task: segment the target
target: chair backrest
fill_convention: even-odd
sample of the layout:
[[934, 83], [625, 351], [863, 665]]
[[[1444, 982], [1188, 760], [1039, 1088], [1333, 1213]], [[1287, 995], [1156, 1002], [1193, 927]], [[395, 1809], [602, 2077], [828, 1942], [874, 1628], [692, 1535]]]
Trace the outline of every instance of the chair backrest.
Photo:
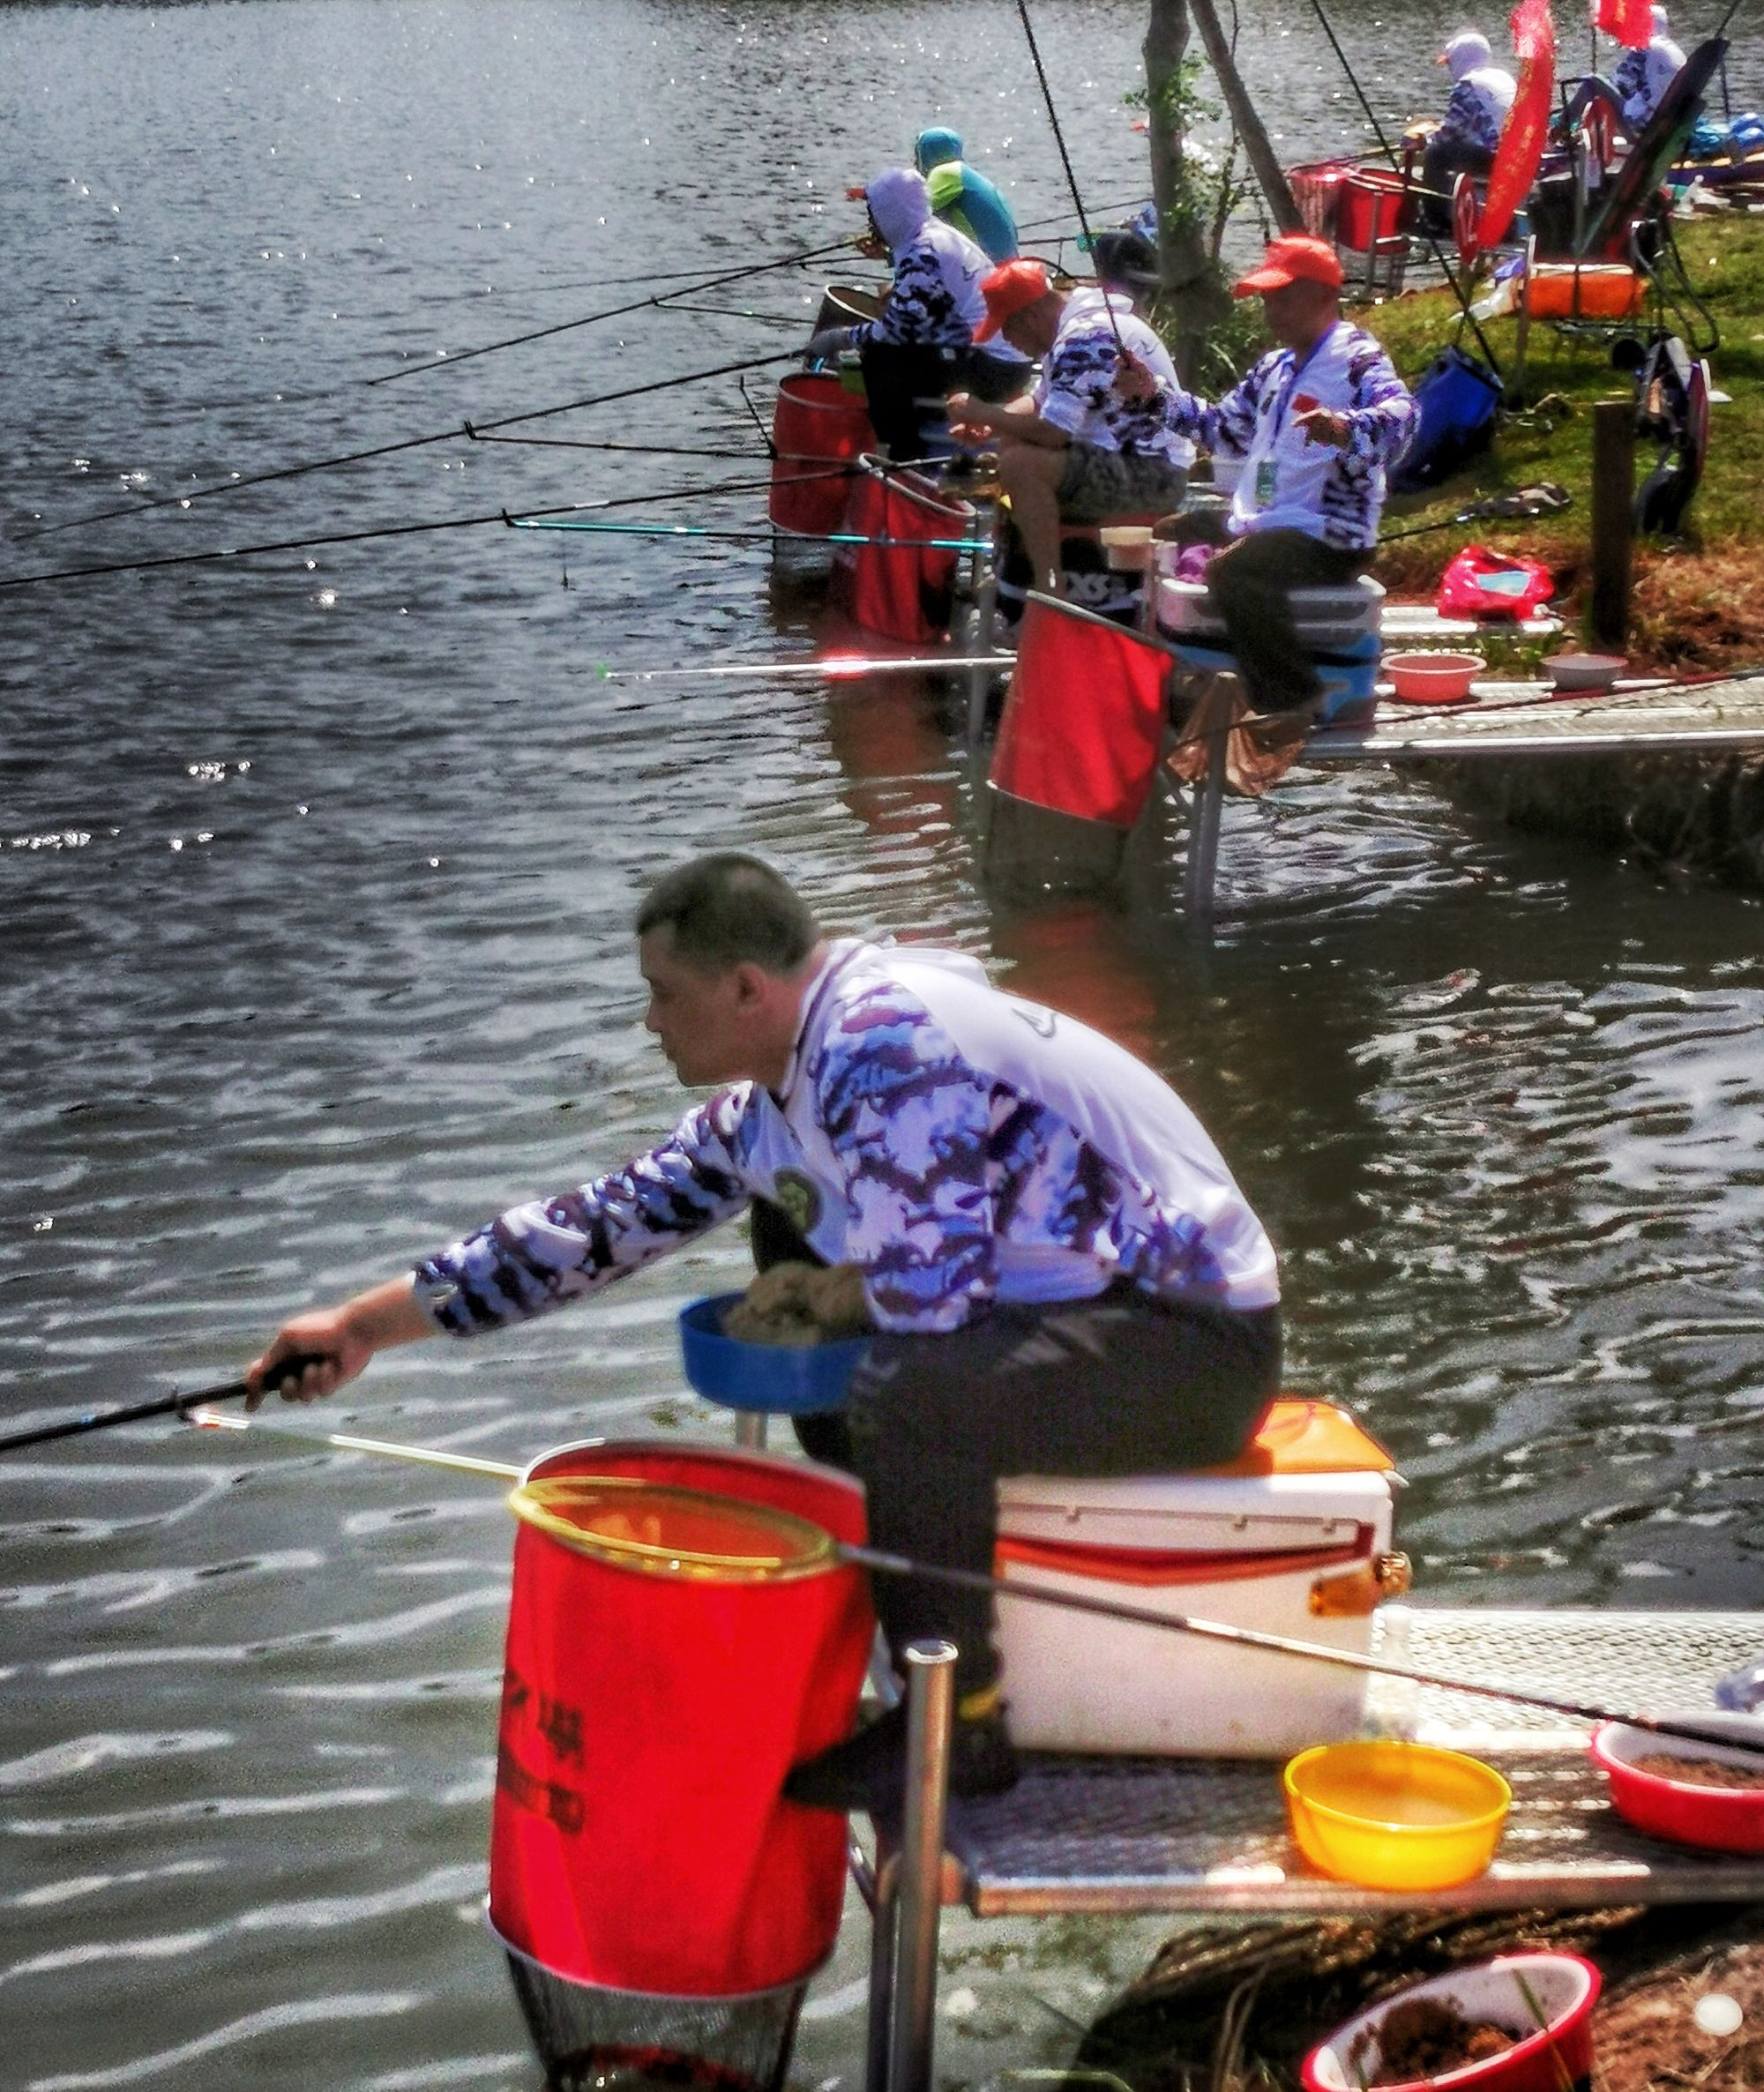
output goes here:
[[1680, 156], [1700, 115], [1706, 92], [1729, 48], [1726, 40], [1714, 36], [1697, 47], [1671, 83], [1586, 226], [1576, 252], [1581, 258], [1611, 252], [1622, 259], [1626, 254], [1630, 224], [1645, 211], [1673, 164]]

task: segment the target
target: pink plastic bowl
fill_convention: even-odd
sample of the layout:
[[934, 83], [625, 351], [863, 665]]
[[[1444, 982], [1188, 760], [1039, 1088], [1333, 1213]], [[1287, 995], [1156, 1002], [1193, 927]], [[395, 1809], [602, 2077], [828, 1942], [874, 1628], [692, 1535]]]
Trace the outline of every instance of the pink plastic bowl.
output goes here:
[[1466, 701], [1471, 695], [1471, 680], [1486, 668], [1483, 657], [1475, 654], [1439, 651], [1419, 651], [1385, 655], [1382, 670], [1392, 684], [1396, 699], [1401, 702], [1418, 704], [1448, 704]]
[[1381, 2066], [1379, 2030], [1394, 2006], [1425, 1996], [1453, 2006], [1471, 2024], [1487, 2021], [1521, 2038], [1502, 2055], [1432, 2078], [1409, 2081], [1388, 2092], [1430, 2092], [1433, 2086], [1467, 2092], [1557, 2092], [1590, 2079], [1594, 2052], [1592, 2014], [1603, 1984], [1597, 1968], [1577, 1954], [1539, 1951], [1498, 1957], [1409, 1987], [1365, 2011], [1308, 2054], [1301, 2068], [1306, 2092], [1357, 2092], [1377, 2079]]
[[[1693, 1846], [1747, 1854], [1764, 1852], [1764, 1789], [1734, 1789], [1701, 1786], [1638, 1769], [1633, 1760], [1652, 1755], [1710, 1760], [1764, 1772], [1764, 1754], [1723, 1748], [1718, 1740], [1702, 1744], [1660, 1736], [1615, 1722], [1599, 1726], [1591, 1738], [1591, 1757], [1609, 1776], [1611, 1803], [1626, 1822], [1651, 1835]], [[1701, 1708], [1673, 1714], [1670, 1718], [1708, 1731], [1713, 1739], [1730, 1733], [1764, 1743], [1764, 1722], [1755, 1716]]]

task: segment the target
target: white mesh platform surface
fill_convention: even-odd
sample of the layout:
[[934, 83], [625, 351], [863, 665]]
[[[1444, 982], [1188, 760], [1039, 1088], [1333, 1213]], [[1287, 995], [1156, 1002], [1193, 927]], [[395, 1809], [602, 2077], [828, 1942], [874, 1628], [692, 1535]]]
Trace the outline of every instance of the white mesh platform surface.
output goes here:
[[[976, 1915], [1179, 1911], [1350, 1912], [1411, 1908], [1465, 1909], [1764, 1899], [1764, 1861], [1664, 1844], [1629, 1830], [1609, 1807], [1603, 1777], [1585, 1753], [1586, 1723], [1425, 1687], [1416, 1707], [1419, 1739], [1470, 1750], [1498, 1766], [1513, 1785], [1515, 1798], [1494, 1864], [1484, 1876], [1454, 1889], [1408, 1897], [1366, 1890], [1312, 1873], [1287, 1837], [1278, 1763], [1033, 1755], [1016, 1789], [992, 1800], [952, 1802], [947, 1843], [963, 1874], [962, 1896]], [[1416, 1668], [1510, 1685], [1621, 1712], [1707, 1707], [1715, 1678], [1752, 1659], [1764, 1644], [1764, 1613], [1467, 1610], [1413, 1608], [1409, 1655]]]
[[1302, 759], [1309, 764], [1388, 763], [1545, 753], [1578, 754], [1622, 752], [1709, 754], [1764, 746], [1764, 677], [1696, 684], [1658, 684], [1593, 697], [1561, 697], [1544, 684], [1483, 683], [1472, 685], [1475, 701], [1454, 707], [1406, 706], [1384, 696], [1369, 721], [1316, 729], [1306, 743]]

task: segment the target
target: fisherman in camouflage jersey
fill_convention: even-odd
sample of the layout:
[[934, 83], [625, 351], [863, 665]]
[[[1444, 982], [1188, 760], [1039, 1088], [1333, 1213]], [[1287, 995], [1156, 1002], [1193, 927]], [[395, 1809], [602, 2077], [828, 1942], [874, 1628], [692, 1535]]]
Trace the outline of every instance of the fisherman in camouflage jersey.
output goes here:
[[1416, 405], [1379, 342], [1341, 316], [1342, 265], [1328, 243], [1293, 234], [1272, 240], [1262, 265], [1234, 285], [1234, 295], [1261, 295], [1268, 330], [1282, 346], [1264, 355], [1234, 390], [1213, 405], [1138, 368], [1124, 376], [1123, 387], [1141, 403], [1155, 400], [1167, 426], [1222, 457], [1242, 461], [1229, 514], [1184, 514], [1158, 526], [1161, 537], [1217, 545], [1206, 573], [1252, 714], [1288, 715], [1296, 731], [1320, 701], [1320, 681], [1297, 639], [1289, 598], [1294, 587], [1343, 585], [1365, 571], [1374, 557], [1387, 473], [1410, 439]]
[[[280, 1361], [301, 1354], [319, 1359], [282, 1391], [295, 1401], [328, 1394], [385, 1347], [443, 1333], [470, 1338], [587, 1296], [751, 1207], [772, 1244], [786, 1237], [847, 1318], [875, 1331], [843, 1416], [796, 1420], [808, 1450], [849, 1466], [865, 1481], [871, 1539], [884, 1549], [983, 1573], [992, 1568], [998, 1477], [1027, 1472], [1095, 1476], [1200, 1467], [1232, 1458], [1247, 1442], [1278, 1383], [1281, 1327], [1275, 1253], [1217, 1151], [1180, 1098], [1124, 1049], [1063, 1014], [993, 990], [977, 961], [953, 953], [826, 938], [802, 898], [763, 861], [729, 853], [685, 863], [655, 885], [636, 917], [651, 1029], [684, 1082], [723, 1085], [656, 1147], [587, 1184], [513, 1208], [398, 1280], [288, 1322], [248, 1375], [258, 1395]], [[873, 1594], [891, 1647], [944, 1635], [960, 1648], [952, 1781], [958, 1792], [1000, 1791], [1017, 1776], [998, 1693], [988, 1598], [890, 1577]], [[900, 1804], [905, 1722], [898, 1712], [793, 1771], [785, 1792], [811, 1807], [878, 1809]]]

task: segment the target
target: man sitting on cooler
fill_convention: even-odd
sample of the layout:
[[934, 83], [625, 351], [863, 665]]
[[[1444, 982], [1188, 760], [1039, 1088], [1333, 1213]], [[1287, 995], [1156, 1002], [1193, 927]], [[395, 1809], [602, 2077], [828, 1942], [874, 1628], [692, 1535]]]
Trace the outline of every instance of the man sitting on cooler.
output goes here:
[[1041, 261], [1019, 258], [993, 272], [983, 285], [987, 316], [975, 338], [983, 340], [1001, 332], [1014, 348], [1042, 362], [1040, 377], [1028, 398], [995, 407], [957, 394], [948, 402], [953, 430], [959, 437], [997, 445], [998, 475], [1030, 564], [1034, 587], [1052, 595], [1065, 594], [1059, 543], [1061, 522], [1093, 523], [1170, 509], [1181, 500], [1195, 452], [1192, 441], [1169, 426], [1156, 396], [1129, 398], [1117, 384], [1130, 359], [1170, 389], [1177, 385], [1175, 370], [1161, 340], [1120, 291], [1096, 287], [1056, 288]]
[[980, 288], [990, 265], [984, 253], [969, 237], [933, 216], [924, 178], [914, 169], [889, 169], [872, 179], [864, 191], [872, 235], [892, 255], [894, 280], [877, 319], [817, 332], [807, 346], [810, 360], [828, 360], [852, 347], [859, 352], [872, 423], [881, 447], [895, 460], [918, 459], [925, 454], [925, 428], [937, 402], [958, 385], [990, 399], [1007, 398], [1027, 376], [1020, 364], [975, 351], [973, 342], [987, 312]]
[[1415, 422], [1415, 403], [1379, 341], [1341, 315], [1342, 265], [1329, 243], [1294, 234], [1272, 240], [1262, 265], [1233, 286], [1234, 296], [1262, 295], [1267, 328], [1282, 346], [1264, 355], [1233, 391], [1212, 405], [1140, 369], [1125, 374], [1124, 389], [1155, 400], [1168, 428], [1244, 465], [1228, 517], [1215, 511], [1167, 519], [1158, 534], [1178, 542], [1218, 544], [1206, 573], [1252, 712], [1306, 717], [1320, 700], [1320, 684], [1297, 639], [1289, 595], [1293, 587], [1341, 585], [1364, 572], [1374, 556], [1388, 469], [1406, 445]]

